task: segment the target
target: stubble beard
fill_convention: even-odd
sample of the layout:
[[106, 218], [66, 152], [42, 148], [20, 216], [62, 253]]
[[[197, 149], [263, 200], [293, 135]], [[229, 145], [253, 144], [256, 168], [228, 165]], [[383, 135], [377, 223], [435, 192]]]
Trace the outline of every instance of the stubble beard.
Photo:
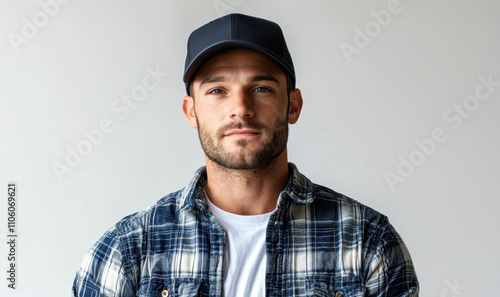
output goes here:
[[[288, 137], [288, 114], [282, 119], [278, 119], [269, 127], [262, 124], [251, 121], [240, 122], [227, 125], [218, 129], [214, 132], [209, 131], [198, 123], [198, 133], [201, 145], [207, 157], [213, 162], [220, 166], [228, 169], [245, 170], [259, 170], [270, 166], [285, 149]], [[227, 151], [220, 141], [222, 140], [226, 131], [234, 129], [244, 129], [246, 128], [258, 130], [263, 136], [267, 136], [267, 142], [263, 143], [260, 148], [254, 149], [253, 153], [245, 150], [252, 140], [239, 139], [234, 143], [243, 150], [236, 152], [231, 152]]]

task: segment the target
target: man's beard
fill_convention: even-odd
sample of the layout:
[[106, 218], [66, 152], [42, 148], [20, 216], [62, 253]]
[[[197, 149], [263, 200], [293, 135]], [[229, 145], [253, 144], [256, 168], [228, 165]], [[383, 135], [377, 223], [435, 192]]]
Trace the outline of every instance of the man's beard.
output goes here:
[[[220, 128], [213, 132], [208, 131], [198, 123], [198, 134], [203, 149], [207, 157], [216, 164], [229, 169], [254, 169], [263, 169], [270, 165], [285, 149], [288, 137], [288, 115], [283, 119], [279, 119], [274, 122], [271, 127], [266, 126], [262, 124], [251, 121], [247, 121], [230, 124]], [[230, 152], [226, 151], [220, 141], [225, 133], [227, 131], [235, 129], [244, 129], [246, 128], [258, 130], [262, 136], [267, 136], [267, 142], [263, 143], [260, 148], [256, 148], [250, 155], [248, 152]], [[235, 141], [236, 145], [245, 148], [252, 140], [240, 139]]]

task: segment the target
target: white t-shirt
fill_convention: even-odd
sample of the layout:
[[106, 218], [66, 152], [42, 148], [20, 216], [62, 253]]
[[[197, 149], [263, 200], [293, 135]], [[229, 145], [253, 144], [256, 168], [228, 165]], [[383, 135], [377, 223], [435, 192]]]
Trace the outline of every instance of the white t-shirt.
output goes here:
[[214, 205], [207, 197], [207, 201], [209, 208], [225, 230], [227, 235], [226, 248], [224, 286], [225, 296], [231, 297], [240, 296], [265, 297], [265, 291], [266, 253], [265, 251], [266, 229], [271, 213], [273, 212], [259, 215], [237, 215], [222, 210]]

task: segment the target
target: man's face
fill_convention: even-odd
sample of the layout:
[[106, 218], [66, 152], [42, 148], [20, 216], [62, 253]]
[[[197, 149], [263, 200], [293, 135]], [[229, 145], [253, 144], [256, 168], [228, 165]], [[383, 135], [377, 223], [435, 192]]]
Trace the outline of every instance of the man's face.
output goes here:
[[200, 67], [192, 83], [193, 97], [186, 96], [184, 104], [184, 110], [192, 127], [198, 128], [199, 137], [204, 151], [208, 159], [221, 166], [233, 169], [259, 169], [267, 166], [285, 150], [288, 136], [289, 110], [289, 102], [286, 85], [286, 77], [280, 66], [267, 56], [255, 51], [244, 49], [237, 49], [223, 52], [213, 57]]

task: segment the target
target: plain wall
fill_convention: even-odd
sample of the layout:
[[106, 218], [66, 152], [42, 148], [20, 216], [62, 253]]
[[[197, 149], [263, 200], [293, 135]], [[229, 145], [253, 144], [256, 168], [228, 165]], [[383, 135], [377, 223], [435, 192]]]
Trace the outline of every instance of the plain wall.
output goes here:
[[[372, 207], [388, 216], [408, 246], [418, 273], [422, 296], [496, 296], [495, 283], [500, 277], [497, 257], [499, 216], [495, 215], [499, 206], [500, 135], [498, 131], [500, 102], [500, 5], [498, 1], [410, 1], [252, 1], [248, 0], [166, 1], [60, 1], [12, 1], [0, 0], [0, 231], [2, 239], [0, 246], [0, 296], [69, 296], [74, 276], [87, 250], [107, 229], [124, 216], [146, 208], [167, 194], [184, 186], [205, 160], [195, 130], [189, 127], [180, 108], [185, 93], [182, 77], [187, 37], [192, 30], [230, 11], [240, 12], [273, 20], [281, 25], [296, 67], [297, 84], [305, 98], [300, 121], [291, 127], [288, 158], [314, 182], [327, 186]], [[17, 290], [7, 289], [7, 282], [7, 184], [12, 181], [17, 183], [18, 203]], [[150, 73], [149, 67], [163, 72], [151, 89], [141, 94], [143, 81]], [[87, 135], [102, 125], [106, 131], [89, 146]], [[134, 95], [137, 99], [128, 108], [121, 98]], [[79, 159], [67, 155], [78, 149], [86, 154]], [[45, 12], [40, 3], [52, 3]]]

